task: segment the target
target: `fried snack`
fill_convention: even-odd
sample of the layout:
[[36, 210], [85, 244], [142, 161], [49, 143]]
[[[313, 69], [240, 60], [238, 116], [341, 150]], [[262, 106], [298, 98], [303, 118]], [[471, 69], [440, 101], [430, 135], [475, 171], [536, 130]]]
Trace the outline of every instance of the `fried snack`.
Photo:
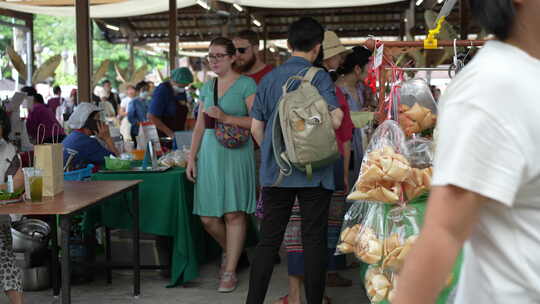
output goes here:
[[345, 228], [341, 233], [340, 236], [340, 243], [337, 247], [337, 248], [341, 253], [345, 254], [352, 253], [354, 252], [354, 248], [356, 244], [356, 240], [359, 230], [360, 232], [361, 225], [359, 224], [353, 225], [355, 226]]
[[399, 244], [399, 238], [397, 238], [397, 245], [392, 236], [385, 240], [385, 244], [388, 244], [388, 250], [385, 249], [386, 256], [385, 257], [382, 266], [384, 269], [388, 269], [396, 272], [400, 271], [403, 265], [405, 258], [412, 248], [417, 238], [417, 235], [410, 236], [403, 244]]
[[423, 131], [431, 128], [435, 126], [437, 118], [437, 115], [433, 113], [430, 109], [424, 107], [417, 103], [415, 103], [412, 108], [405, 105], [400, 105], [399, 110], [400, 114], [399, 119], [400, 125], [407, 136], [410, 136], [415, 133], [419, 133]]
[[432, 168], [431, 167], [423, 169], [412, 168], [411, 173], [408, 178], [403, 185], [403, 190], [407, 198], [411, 200], [428, 190], [431, 186], [431, 182]]
[[349, 200], [370, 200], [389, 203], [394, 203], [399, 202], [403, 191], [400, 184], [409, 178], [412, 169], [407, 159], [402, 155], [395, 152], [391, 146], [386, 146], [381, 149], [368, 153], [366, 161], [362, 167], [361, 173], [355, 185], [355, 191], [350, 194], [347, 198]]
[[389, 292], [392, 288], [392, 285], [390, 281], [382, 272], [379, 268], [373, 268], [368, 270], [366, 274], [365, 279], [366, 290], [368, 295], [371, 300], [371, 302], [375, 303], [380, 302], [386, 299]]
[[355, 254], [358, 259], [368, 264], [376, 264], [380, 262], [382, 258], [383, 254], [383, 242], [378, 239], [373, 229], [366, 227], [360, 234], [355, 245]]

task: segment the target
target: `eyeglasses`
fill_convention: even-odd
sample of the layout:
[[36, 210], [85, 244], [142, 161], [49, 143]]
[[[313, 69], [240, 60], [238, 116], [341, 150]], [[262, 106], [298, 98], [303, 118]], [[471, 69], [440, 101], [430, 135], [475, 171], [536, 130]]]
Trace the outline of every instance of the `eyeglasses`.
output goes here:
[[244, 47], [236, 48], [236, 51], [241, 54], [245, 54], [245, 53], [250, 46], [246, 47]]
[[220, 61], [224, 58], [230, 55], [221, 53], [219, 53], [217, 54], [208, 54], [206, 57], [206, 58], [209, 62], [210, 60], [215, 61]]

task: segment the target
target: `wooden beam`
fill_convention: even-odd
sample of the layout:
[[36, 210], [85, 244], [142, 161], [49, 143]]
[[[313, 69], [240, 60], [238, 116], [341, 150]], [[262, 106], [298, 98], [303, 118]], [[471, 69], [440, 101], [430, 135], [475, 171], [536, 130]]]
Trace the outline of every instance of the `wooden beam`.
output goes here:
[[[28, 65], [29, 69], [29, 74], [33, 74], [33, 71], [37, 70], [36, 69], [35, 63], [34, 42], [34, 30], [33, 15], [31, 15], [31, 17], [25, 20], [25, 25], [28, 29], [27, 36], [29, 40], [28, 42], [30, 45], [28, 49], [30, 53], [29, 57], [29, 61], [30, 61]], [[29, 75], [30, 80], [32, 75]]]
[[177, 5], [176, 0], [169, 0], [169, 61], [170, 73], [176, 68], [177, 62], [177, 46], [178, 42], [177, 27]]
[[75, 0], [76, 10], [75, 9], [76, 31], [77, 55], [77, 70], [78, 102], [92, 102], [91, 93], [92, 63], [91, 40], [90, 31], [89, 0]]
[[[17, 1], [12, 1], [0, 0], [0, 2], [4, 2], [12, 4], [22, 5], [45, 6], [74, 6], [74, 0], [39, 0]], [[96, 5], [116, 3], [123, 2], [127, 0], [90, 0], [90, 5]]]
[[25, 22], [33, 19], [33, 15], [32, 14], [15, 11], [6, 9], [0, 9], [0, 15], [2, 15], [18, 19], [22, 20], [26, 21]]

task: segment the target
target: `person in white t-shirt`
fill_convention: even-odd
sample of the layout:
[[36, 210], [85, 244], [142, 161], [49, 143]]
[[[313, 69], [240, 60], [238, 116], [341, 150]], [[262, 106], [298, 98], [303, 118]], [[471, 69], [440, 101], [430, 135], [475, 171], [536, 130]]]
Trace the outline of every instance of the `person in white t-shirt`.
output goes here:
[[131, 102], [139, 95], [134, 85], [129, 84], [127, 87], [126, 93], [126, 97], [122, 98], [121, 103], [118, 110], [118, 120], [120, 123], [120, 130], [122, 135], [125, 140], [131, 138], [131, 125], [127, 117], [130, 105]]
[[480, 24], [498, 38], [490, 41], [452, 82], [441, 99], [433, 183], [424, 226], [419, 239], [407, 259], [398, 280], [396, 297], [392, 304], [415, 303], [433, 303], [442, 289], [460, 250], [464, 248], [464, 260], [458, 285], [455, 303], [495, 304], [540, 303], [540, 84], [540, 0], [471, 0], [471, 10]]

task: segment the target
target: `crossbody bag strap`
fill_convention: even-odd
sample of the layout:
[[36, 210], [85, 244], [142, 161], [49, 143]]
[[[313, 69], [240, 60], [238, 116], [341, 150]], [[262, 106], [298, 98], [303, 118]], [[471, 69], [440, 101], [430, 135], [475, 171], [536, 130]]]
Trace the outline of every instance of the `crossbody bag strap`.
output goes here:
[[214, 81], [214, 104], [217, 108], [218, 104], [218, 78], [215, 78]]

